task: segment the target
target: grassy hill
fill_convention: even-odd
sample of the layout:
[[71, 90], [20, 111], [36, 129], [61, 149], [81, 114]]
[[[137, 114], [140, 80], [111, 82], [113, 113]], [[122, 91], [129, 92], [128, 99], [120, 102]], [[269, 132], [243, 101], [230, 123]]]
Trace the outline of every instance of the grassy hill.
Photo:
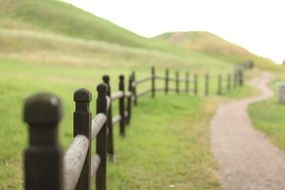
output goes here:
[[196, 31], [194, 32], [179, 32], [167, 33], [160, 35], [154, 38], [157, 39], [166, 40], [186, 49], [190, 50], [194, 50], [199, 52], [203, 52], [206, 54], [216, 58], [222, 60], [232, 63], [241, 63], [247, 60], [252, 60], [256, 63], [258, 67], [265, 69], [269, 69], [276, 70], [280, 69], [280, 67], [276, 66], [273, 61], [255, 55], [243, 48], [230, 42], [229, 42], [218, 36], [208, 32], [200, 32]]
[[[232, 67], [236, 60], [218, 52], [225, 52], [226, 46], [222, 46], [211, 53], [203, 48], [189, 48], [190, 44], [183, 46], [164, 39], [147, 39], [130, 32], [98, 17], [60, 1], [46, 0], [0, 0], [0, 104], [0, 147], [7, 147], [0, 151], [0, 189], [22, 189], [22, 151], [28, 142], [26, 127], [22, 120], [22, 107], [24, 99], [29, 95], [41, 91], [48, 91], [57, 94], [64, 102], [65, 116], [60, 129], [61, 142], [66, 149], [72, 140], [73, 91], [83, 87], [90, 89], [96, 97], [95, 87], [101, 80], [101, 75], [108, 73], [111, 77], [113, 91], [117, 90], [117, 79], [119, 74], [129, 75], [131, 70], [135, 70], [138, 78], [149, 75], [149, 67], [154, 65], [159, 69], [157, 73], [162, 74], [162, 68], [169, 67], [173, 77], [175, 68], [184, 71], [189, 70], [200, 75], [210, 71], [215, 81], [217, 73], [232, 71]], [[111, 180], [110, 189], [149, 189], [156, 187], [160, 189], [165, 189], [174, 184], [180, 189], [220, 189], [219, 183], [216, 176], [217, 167], [210, 152], [208, 122], [220, 99], [213, 97], [206, 101], [201, 97], [183, 95], [179, 98], [175, 95], [157, 97], [160, 101], [153, 101], [149, 99], [140, 100], [140, 106], [135, 109], [133, 127], [130, 131], [130, 137], [122, 141], [116, 138], [116, 143], [118, 162], [111, 165], [107, 175]], [[226, 95], [248, 95], [248, 88]], [[152, 159], [155, 152], [161, 153], [169, 159]], [[248, 57], [236, 52], [229, 52], [242, 61]], [[139, 176], [136, 169], [138, 161], [142, 163]], [[212, 82], [211, 88], [216, 89], [216, 83]], [[164, 111], [166, 100], [168, 113]], [[150, 104], [154, 112], [148, 112]], [[125, 170], [128, 166], [133, 166], [132, 170]], [[207, 48], [207, 39], [202, 45]], [[189, 150], [183, 152], [179, 147]], [[172, 137], [170, 131], [177, 135]], [[162, 117], [151, 117], [158, 114]], [[96, 107], [93, 102], [92, 111]], [[135, 181], [130, 179], [136, 175]], [[187, 161], [187, 171], [184, 169]], [[154, 154], [148, 154], [152, 150]]]

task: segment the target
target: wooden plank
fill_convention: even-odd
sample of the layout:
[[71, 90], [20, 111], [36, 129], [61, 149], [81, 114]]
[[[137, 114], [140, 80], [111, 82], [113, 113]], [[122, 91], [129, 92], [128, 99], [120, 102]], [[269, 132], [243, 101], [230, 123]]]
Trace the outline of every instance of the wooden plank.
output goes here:
[[113, 93], [111, 96], [111, 100], [113, 101], [123, 97], [124, 95], [125, 94], [121, 91], [120, 91]]
[[156, 76], [155, 79], [162, 80], [166, 80], [166, 77], [162, 76]]
[[155, 91], [158, 92], [164, 92], [166, 90], [163, 88], [156, 88]]
[[92, 121], [91, 132], [91, 139], [94, 140], [101, 129], [107, 120], [107, 116], [105, 114], [101, 113], [99, 113], [99, 115], [98, 113]]
[[148, 81], [152, 79], [152, 77], [145, 77], [145, 78], [135, 81], [136, 86], [137, 85]]
[[143, 92], [142, 92], [137, 95], [139, 97], [144, 96], [152, 92], [150, 91], [152, 90], [147, 90]]
[[108, 96], [106, 96], [107, 102], [107, 111], [109, 111], [111, 103], [111, 98]]
[[99, 166], [101, 160], [99, 156], [96, 154], [97, 155], [92, 155], [91, 160], [91, 178], [95, 177], [95, 176], [97, 172], [97, 170]]
[[129, 91], [126, 91], [125, 93], [125, 97], [131, 97], [132, 95], [133, 94]]
[[72, 143], [65, 154], [64, 159], [64, 190], [74, 190], [78, 181], [87, 153], [89, 145], [89, 139], [83, 135], [77, 135], [74, 139]]
[[128, 111], [125, 110], [124, 115], [125, 118], [128, 117]]
[[120, 122], [121, 118], [121, 117], [122, 116], [118, 115], [112, 118], [112, 124], [115, 125]]
[[174, 78], [168, 77], [168, 81], [176, 82], [176, 78]]

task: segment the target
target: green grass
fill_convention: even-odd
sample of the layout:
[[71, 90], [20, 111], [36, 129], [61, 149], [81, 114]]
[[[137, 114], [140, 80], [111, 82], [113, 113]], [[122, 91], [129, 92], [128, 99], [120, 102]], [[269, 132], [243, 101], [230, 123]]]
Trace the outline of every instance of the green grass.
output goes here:
[[[191, 189], [195, 190], [204, 189], [221, 189], [216, 175], [217, 167], [210, 153], [209, 146], [209, 126], [208, 121], [213, 111], [214, 106], [210, 106], [201, 98], [197, 98], [182, 94], [179, 97], [175, 95], [163, 95], [159, 94], [154, 100], [149, 97], [144, 97], [139, 100], [139, 106], [134, 109], [134, 114], [131, 125], [127, 131], [127, 135], [126, 139], [119, 139], [118, 134], [115, 135], [116, 139], [115, 142], [117, 154], [115, 163], [109, 165], [108, 171], [109, 187], [111, 189], [170, 189], [172, 184], [177, 189]], [[118, 132], [118, 127], [114, 129]]]
[[[96, 96], [96, 85], [100, 82], [102, 74], [110, 74], [113, 93], [117, 90], [118, 74], [129, 75], [133, 69], [139, 79], [150, 74], [150, 66], [156, 66], [158, 76], [163, 76], [165, 67], [170, 68], [170, 75], [174, 78], [174, 71], [179, 69], [181, 78], [185, 71], [190, 71], [191, 79], [196, 72], [199, 77], [199, 97], [188, 96], [184, 94], [176, 95], [158, 95], [155, 101], [147, 97], [139, 100], [139, 106], [134, 109], [134, 115], [132, 125], [128, 130], [126, 139], [119, 139], [117, 132], [115, 137], [117, 158], [115, 163], [109, 163], [108, 174], [108, 184], [111, 189], [168, 189], [173, 185], [178, 189], [221, 189], [216, 175], [218, 169], [209, 149], [209, 120], [218, 104], [230, 98], [240, 98], [255, 93], [248, 87], [225, 93], [221, 98], [216, 98], [217, 77], [218, 73], [230, 73], [236, 61], [224, 59], [218, 56], [211, 55], [204, 50], [190, 49], [183, 48], [161, 39], [147, 39], [134, 34], [109, 22], [59, 1], [17, 0], [0, 0], [0, 104], [0, 147], [5, 147], [0, 150], [0, 189], [21, 189], [23, 181], [22, 172], [22, 152], [27, 144], [27, 127], [22, 121], [22, 106], [26, 97], [40, 91], [52, 92], [60, 96], [64, 103], [65, 116], [60, 126], [60, 139], [65, 150], [72, 141], [72, 117], [74, 109], [73, 93], [76, 89], [84, 87], [90, 89], [93, 93], [93, 101]], [[212, 96], [208, 99], [203, 99], [204, 89], [204, 76], [205, 72], [211, 74], [210, 91]], [[150, 83], [141, 86], [139, 90], [149, 88]], [[156, 87], [164, 87], [164, 82], [158, 82]], [[94, 101], [90, 109], [95, 110]], [[242, 55], [238, 54], [239, 59], [245, 59]], [[182, 83], [181, 89], [185, 87]]]
[[256, 128], [257, 129], [265, 133], [270, 140], [278, 147], [283, 150], [285, 150], [285, 125], [284, 127], [285, 119], [285, 106], [281, 104], [278, 103], [277, 90], [278, 92], [278, 86], [280, 83], [280, 81], [284, 81], [284, 72], [280, 71], [281, 72], [275, 73], [276, 77], [276, 80], [271, 83], [270, 86], [273, 90], [275, 92], [275, 96], [271, 99], [260, 102], [254, 104], [249, 107], [249, 113]]
[[280, 65], [275, 65], [273, 61], [255, 55], [249, 52], [245, 49], [232, 43], [227, 41], [220, 37], [215, 35], [208, 32], [198, 31], [200, 32], [195, 31], [191, 32], [181, 32], [165, 33], [154, 38], [157, 39], [163, 39], [173, 43], [185, 49], [203, 52], [207, 55], [226, 62], [234, 64], [241, 63], [245, 61], [250, 60], [254, 61], [254, 62], [258, 68], [266, 70], [277, 71], [281, 69]]
[[249, 109], [249, 112], [252, 119], [255, 127], [259, 130], [265, 133], [273, 143], [283, 150], [285, 150], [285, 125], [284, 127], [285, 119], [285, 106], [278, 103], [276, 98], [272, 99], [251, 105]]

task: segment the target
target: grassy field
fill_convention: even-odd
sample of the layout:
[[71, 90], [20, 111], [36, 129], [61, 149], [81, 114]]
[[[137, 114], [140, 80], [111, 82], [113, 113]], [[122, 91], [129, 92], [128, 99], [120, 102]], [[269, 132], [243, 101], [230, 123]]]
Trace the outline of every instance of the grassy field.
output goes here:
[[279, 104], [277, 95], [278, 93], [278, 87], [281, 82], [285, 80], [284, 75], [284, 69], [281, 68], [279, 72], [277, 73], [275, 72], [276, 79], [270, 84], [270, 86], [275, 93], [275, 96], [271, 99], [260, 102], [254, 104], [249, 107], [249, 112], [252, 119], [255, 127], [259, 130], [265, 133], [272, 142], [281, 149], [285, 151], [285, 125], [284, 127], [285, 119], [285, 109], [284, 105]]
[[[155, 189], [167, 186], [166, 182], [171, 182], [181, 189], [192, 189], [219, 188], [216, 174], [217, 168], [209, 149], [209, 128], [208, 121], [215, 107], [223, 98], [215, 98], [205, 101], [202, 92], [203, 80], [200, 80], [200, 94], [199, 98], [182, 94], [178, 96], [174, 95], [167, 96], [159, 95], [155, 101], [147, 97], [139, 100], [139, 105], [135, 110], [132, 126], [127, 138], [116, 143], [117, 154], [117, 162], [111, 165], [108, 172], [111, 189], [125, 188], [129, 189], [146, 187]], [[100, 81], [100, 77], [106, 72], [116, 79], [112, 81], [113, 91], [116, 90], [117, 76], [121, 73], [129, 73], [129, 69], [104, 69], [92, 70], [88, 67], [65, 67], [61, 65], [32, 63], [4, 57], [0, 62], [2, 80], [0, 82], [1, 89], [0, 101], [4, 103], [0, 108], [2, 114], [0, 118], [2, 124], [0, 128], [0, 147], [7, 147], [1, 150], [0, 165], [0, 187], [6, 189], [19, 189], [22, 185], [22, 150], [26, 147], [27, 137], [26, 127], [22, 121], [22, 107], [24, 99], [30, 94], [40, 91], [48, 91], [59, 95], [64, 102], [65, 117], [60, 128], [60, 136], [61, 142], [66, 150], [72, 139], [72, 116], [74, 108], [73, 101], [73, 92], [78, 88], [84, 87], [93, 91], [95, 97], [95, 87]], [[237, 98], [251, 94], [250, 88], [246, 87], [224, 94], [225, 97], [233, 96]], [[151, 160], [152, 152], [168, 158], [160, 164], [157, 159]], [[149, 69], [140, 69], [137, 73], [138, 78], [149, 75]], [[142, 177], [134, 181], [132, 177], [139, 169]], [[216, 91], [216, 81], [211, 83], [211, 94], [214, 95]], [[168, 168], [173, 173], [181, 174], [176, 177], [167, 173]], [[162, 178], [154, 178], [160, 171]], [[152, 183], [146, 183], [147, 179], [154, 179]], [[144, 163], [141, 167], [137, 167], [137, 162]], [[153, 168], [154, 161], [158, 168]], [[175, 153], [171, 160], [169, 155]], [[96, 109], [93, 102], [92, 110]], [[185, 163], [189, 161], [186, 170]], [[162, 153], [169, 148], [169, 152]], [[185, 151], [186, 148], [194, 151]], [[175, 159], [177, 163], [174, 168], [174, 163]], [[157, 135], [153, 130], [157, 130]], [[163, 111], [166, 107], [167, 112]], [[151, 117], [156, 115], [160, 117]], [[145, 138], [153, 136], [153, 138]]]
[[[209, 120], [218, 104], [231, 98], [239, 98], [255, 93], [249, 86], [226, 93], [221, 97], [216, 97], [217, 75], [232, 72], [234, 65], [240, 62], [233, 59], [226, 59], [223, 54], [218, 53], [223, 49], [216, 49], [209, 53], [205, 44], [201, 44], [202, 49], [186, 48], [163, 39], [147, 39], [134, 34], [111, 23], [60, 1], [16, 0], [0, 0], [0, 104], [0, 147], [5, 147], [0, 150], [0, 189], [21, 189], [23, 181], [22, 174], [22, 152], [27, 145], [27, 128], [22, 121], [22, 108], [25, 98], [31, 94], [41, 91], [52, 92], [60, 96], [64, 103], [65, 116], [60, 126], [60, 142], [66, 150], [72, 139], [72, 117], [74, 109], [73, 93], [76, 89], [84, 87], [90, 89], [93, 93], [93, 101], [96, 96], [96, 86], [101, 80], [102, 75], [107, 74], [111, 76], [112, 91], [116, 91], [119, 74], [129, 75], [134, 69], [138, 79], [150, 75], [150, 66], [156, 66], [158, 75], [163, 75], [166, 67], [171, 69], [171, 77], [175, 70], [180, 70], [180, 76], [184, 75], [185, 71], [190, 71], [191, 77], [197, 72], [199, 79], [199, 96], [195, 97], [183, 94], [179, 95], [158, 95], [155, 101], [147, 97], [140, 100], [139, 105], [134, 111], [133, 121], [125, 139], [119, 139], [116, 132], [116, 144], [117, 158], [115, 163], [110, 163], [108, 170], [109, 189], [165, 189], [173, 187], [180, 189], [220, 189], [217, 174], [218, 169], [209, 149]], [[204, 79], [205, 72], [211, 74], [210, 91], [211, 95], [208, 99], [204, 98]], [[258, 67], [265, 66], [275, 68], [269, 62], [256, 58]], [[236, 52], [235, 56], [242, 60], [249, 58]], [[163, 87], [163, 83], [159, 82], [157, 86]], [[91, 110], [96, 110], [93, 102]], [[140, 90], [148, 86], [142, 86]]]

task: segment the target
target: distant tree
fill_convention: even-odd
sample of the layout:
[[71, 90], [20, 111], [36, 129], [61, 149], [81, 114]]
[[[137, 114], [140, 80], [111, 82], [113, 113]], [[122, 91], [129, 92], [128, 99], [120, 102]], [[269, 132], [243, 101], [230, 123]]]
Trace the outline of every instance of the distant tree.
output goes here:
[[285, 64], [285, 58], [282, 63], [284, 66]]

